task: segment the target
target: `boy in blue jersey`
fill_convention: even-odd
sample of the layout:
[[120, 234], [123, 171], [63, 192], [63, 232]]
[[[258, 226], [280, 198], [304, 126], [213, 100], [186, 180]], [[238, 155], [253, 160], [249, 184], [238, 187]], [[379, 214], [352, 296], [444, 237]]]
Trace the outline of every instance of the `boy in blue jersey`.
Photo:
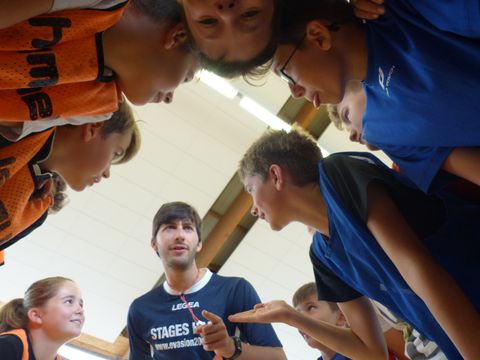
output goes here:
[[278, 339], [271, 325], [255, 324], [246, 324], [238, 326], [240, 335], [236, 336], [236, 325], [227, 319], [228, 315], [251, 308], [261, 301], [253, 288], [244, 278], [225, 277], [212, 273], [207, 269], [198, 269], [194, 258], [202, 247], [200, 236], [200, 217], [194, 208], [181, 202], [163, 204], [154, 218], [151, 245], [161, 259], [165, 272], [165, 282], [161, 285], [135, 300], [130, 307], [127, 324], [130, 343], [130, 360], [151, 359], [214, 359], [269, 359], [285, 359], [285, 355]]
[[364, 153], [333, 154], [324, 160], [313, 138], [300, 130], [294, 130], [289, 133], [282, 131], [269, 131], [252, 145], [241, 161], [239, 172], [245, 187], [253, 199], [252, 213], [268, 222], [273, 230], [279, 230], [292, 221], [297, 221], [316, 229], [310, 253], [320, 300], [337, 302], [349, 322], [350, 329], [339, 329], [326, 325], [322, 326], [287, 310], [279, 301], [260, 305], [253, 311], [230, 317], [231, 321], [285, 322], [314, 337], [330, 348], [351, 358], [386, 358], [386, 348], [380, 332], [373, 322], [375, 314], [367, 297], [381, 303], [439, 345], [449, 359], [480, 359], [480, 345], [477, 340], [477, 331], [480, 326], [480, 290], [476, 276], [480, 270], [478, 232], [476, 228], [480, 214], [480, 204], [447, 196], [441, 197], [429, 196], [409, 185], [372, 155]]
[[307, 97], [317, 108], [322, 103], [338, 104], [344, 97], [346, 84], [353, 80], [362, 81], [367, 97], [366, 111], [363, 117], [363, 137], [369, 143], [383, 150], [419, 188], [426, 192], [439, 188], [437, 173], [442, 169], [480, 185], [480, 126], [477, 118], [480, 108], [477, 96], [480, 91], [480, 74], [477, 69], [480, 56], [479, 39], [474, 37], [476, 24], [470, 37], [458, 35], [471, 33], [447, 25], [443, 28], [429, 21], [429, 14], [425, 6], [416, 6], [408, 1], [385, 1], [385, 15], [363, 26], [354, 19], [349, 5], [340, 1], [333, 2], [300, 0], [294, 2], [286, 1], [289, 11], [278, 34], [280, 44], [273, 60], [273, 69], [280, 76], [288, 81], [293, 97]]

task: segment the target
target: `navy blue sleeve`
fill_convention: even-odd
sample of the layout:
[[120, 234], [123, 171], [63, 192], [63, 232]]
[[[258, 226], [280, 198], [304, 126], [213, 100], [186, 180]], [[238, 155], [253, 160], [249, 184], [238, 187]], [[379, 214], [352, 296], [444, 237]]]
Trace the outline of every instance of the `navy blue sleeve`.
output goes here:
[[136, 313], [135, 308], [135, 301], [130, 307], [128, 314], [127, 321], [127, 326], [129, 341], [129, 345], [130, 349], [129, 358], [131, 360], [152, 360], [150, 344], [145, 341], [141, 336], [141, 332], [134, 326], [136, 325], [138, 326], [141, 321]]
[[0, 336], [0, 352], [2, 360], [17, 360], [22, 359], [23, 351], [23, 345], [21, 341], [17, 336], [8, 334]]
[[[242, 341], [252, 345], [261, 346], [280, 347], [282, 346], [271, 324], [247, 323], [238, 323]], [[232, 314], [239, 312], [250, 310], [257, 304], [262, 303], [257, 293], [251, 284], [244, 279], [239, 279], [233, 292], [232, 291], [233, 298], [227, 300], [231, 303]]]
[[462, 36], [474, 38], [480, 38], [480, 2], [477, 0], [444, 0], [440, 3], [429, 0], [402, 0], [418, 12], [422, 16], [434, 26], [441, 30], [457, 34]]

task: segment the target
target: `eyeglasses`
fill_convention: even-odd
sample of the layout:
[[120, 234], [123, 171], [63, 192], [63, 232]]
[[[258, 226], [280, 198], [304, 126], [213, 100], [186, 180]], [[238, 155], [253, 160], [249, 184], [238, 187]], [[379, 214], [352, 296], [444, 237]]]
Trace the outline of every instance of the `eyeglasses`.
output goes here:
[[295, 86], [296, 85], [296, 81], [288, 74], [287, 74], [285, 70], [291, 60], [303, 42], [306, 36], [306, 34], [304, 34], [291, 53], [287, 59], [282, 67], [280, 68], [279, 73], [281, 79], [282, 79], [291, 85]]

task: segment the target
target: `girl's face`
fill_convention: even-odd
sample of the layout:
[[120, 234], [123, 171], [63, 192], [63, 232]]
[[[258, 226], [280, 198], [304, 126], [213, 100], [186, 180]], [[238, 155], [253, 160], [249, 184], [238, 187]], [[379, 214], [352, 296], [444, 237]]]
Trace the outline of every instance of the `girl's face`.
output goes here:
[[209, 58], [214, 60], [235, 61], [241, 61], [251, 59], [261, 52], [268, 44], [271, 33], [271, 26], [274, 9], [274, 0], [176, 0], [183, 6], [187, 25], [198, 49]]
[[[324, 36], [308, 35], [301, 42], [296, 45], [287, 44], [279, 46], [273, 58], [273, 71], [283, 79], [287, 81], [293, 97], [298, 98], [303, 97], [310, 101], [317, 108], [322, 104], [337, 104], [342, 100], [344, 93], [344, 76], [343, 69], [338, 52], [331, 45], [330, 39]], [[311, 26], [325, 27], [319, 23]]]
[[42, 308], [38, 309], [38, 314], [39, 324], [46, 334], [52, 339], [58, 340], [60, 342], [65, 342], [80, 335], [84, 322], [83, 300], [80, 291], [74, 282], [70, 281], [65, 281], [59, 288], [56, 295], [47, 301], [47, 302]]

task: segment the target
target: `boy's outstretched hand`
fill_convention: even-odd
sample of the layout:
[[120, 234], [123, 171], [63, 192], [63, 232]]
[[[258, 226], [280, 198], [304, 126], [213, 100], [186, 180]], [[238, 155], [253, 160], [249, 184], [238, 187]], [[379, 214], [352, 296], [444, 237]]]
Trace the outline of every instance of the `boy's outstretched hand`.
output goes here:
[[384, 0], [350, 0], [354, 8], [354, 12], [357, 17], [362, 19], [371, 20], [377, 19], [381, 15], [383, 15], [385, 10], [383, 4]]
[[232, 322], [245, 322], [266, 323], [281, 322], [286, 323], [289, 318], [291, 314], [297, 311], [294, 309], [283, 300], [276, 300], [269, 302], [255, 305], [253, 309], [235, 314], [229, 316], [228, 319]]

